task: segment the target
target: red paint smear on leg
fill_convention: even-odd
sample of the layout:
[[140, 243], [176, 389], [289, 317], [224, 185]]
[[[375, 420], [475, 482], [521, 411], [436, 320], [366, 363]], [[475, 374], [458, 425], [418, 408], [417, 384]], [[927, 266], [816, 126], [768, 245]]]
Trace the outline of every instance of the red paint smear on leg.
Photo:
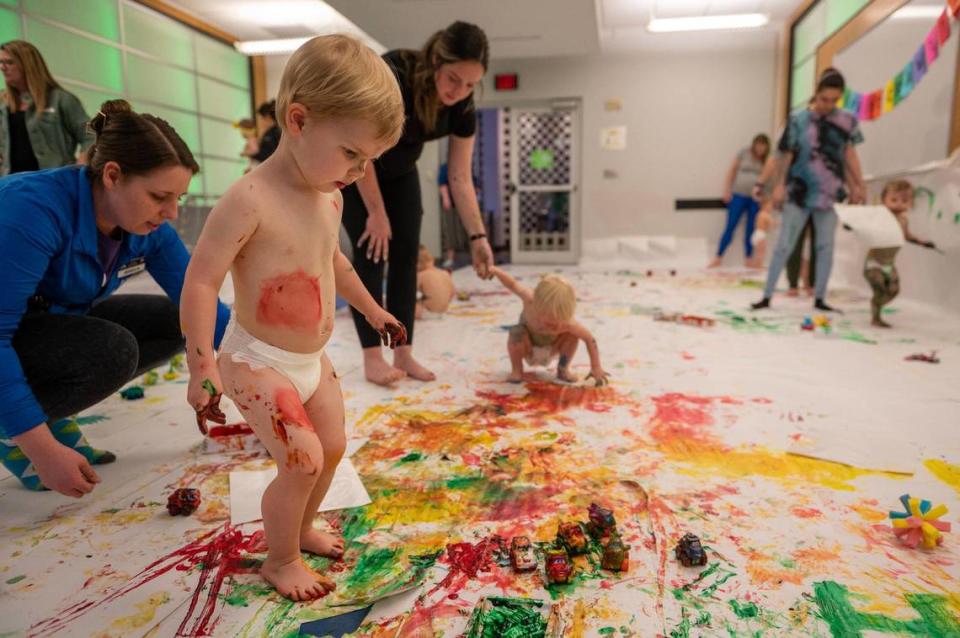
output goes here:
[[273, 398], [279, 413], [274, 415], [272, 421], [275, 434], [286, 446], [289, 442], [289, 437], [287, 433], [287, 427], [299, 427], [313, 430], [313, 425], [308, 416], [297, 392], [291, 388], [279, 388]]
[[318, 277], [311, 277], [300, 270], [294, 273], [281, 275], [261, 282], [261, 295], [257, 310], [257, 321], [266, 325], [284, 327], [298, 331], [311, 333], [315, 332], [322, 317], [321, 295]]
[[[75, 604], [31, 626], [28, 635], [48, 635], [59, 631], [91, 611], [118, 599], [174, 569], [178, 571], [189, 571], [198, 565], [202, 566], [187, 612], [177, 632], [177, 636], [189, 636], [210, 635], [220, 618], [214, 616], [223, 582], [230, 575], [253, 572], [254, 568], [246, 565], [242, 559], [243, 553], [260, 550], [263, 540], [255, 533], [247, 535], [228, 524], [224, 524], [190, 543], [153, 562], [122, 586], [97, 601], [86, 600]], [[208, 580], [209, 584], [199, 616], [190, 623]]]

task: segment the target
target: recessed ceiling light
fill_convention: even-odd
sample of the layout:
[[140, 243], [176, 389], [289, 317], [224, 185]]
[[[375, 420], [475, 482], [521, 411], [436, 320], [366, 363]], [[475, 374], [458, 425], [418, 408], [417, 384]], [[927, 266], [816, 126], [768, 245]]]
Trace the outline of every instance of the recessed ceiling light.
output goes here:
[[935, 20], [944, 12], [944, 5], [939, 6], [905, 6], [893, 13], [890, 17], [894, 19], [928, 19]]
[[758, 28], [766, 25], [770, 21], [765, 14], [751, 13], [753, 14], [741, 14], [697, 16], [674, 18], [655, 18], [650, 21], [647, 27], [648, 31], [660, 33], [669, 32], [713, 30]]
[[310, 38], [291, 38], [289, 39], [261, 40], [253, 41], [243, 41], [235, 43], [237, 50], [247, 55], [269, 55], [274, 54], [292, 53]]

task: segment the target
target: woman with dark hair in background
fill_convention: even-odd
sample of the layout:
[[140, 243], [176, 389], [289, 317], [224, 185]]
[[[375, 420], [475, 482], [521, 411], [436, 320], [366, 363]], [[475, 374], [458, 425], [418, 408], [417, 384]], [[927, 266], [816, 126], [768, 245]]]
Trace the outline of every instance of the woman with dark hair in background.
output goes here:
[[[30, 490], [50, 489], [77, 498], [91, 491], [100, 479], [90, 465], [114, 461], [114, 454], [90, 447], [70, 416], [106, 398], [134, 377], [158, 365], [183, 349], [178, 306], [189, 255], [183, 243], [166, 221], [178, 218], [178, 203], [199, 168], [186, 144], [166, 121], [151, 115], [134, 113], [125, 100], [106, 101], [90, 125], [96, 136], [87, 167], [74, 166], [15, 175], [0, 180], [0, 355], [0, 461]], [[167, 295], [112, 295], [125, 279], [143, 270], [148, 271]], [[230, 313], [221, 303], [218, 309], [216, 340], [219, 344]]]
[[808, 220], [812, 218], [816, 233], [816, 266], [815, 309], [833, 311], [825, 299], [832, 262], [837, 215], [833, 207], [836, 202], [845, 200], [849, 194], [850, 202], [856, 204], [865, 202], [865, 187], [854, 145], [864, 141], [854, 114], [836, 107], [845, 89], [844, 77], [836, 69], [828, 68], [819, 79], [811, 108], [802, 110], [791, 117], [778, 146], [780, 156], [774, 164], [763, 171], [754, 189], [758, 197], [769, 178], [774, 175], [773, 203], [775, 207], [783, 206], [781, 230], [770, 264], [763, 299], [751, 305], [753, 309], [767, 308], [788, 256]]
[[261, 163], [271, 156], [276, 150], [279, 145], [281, 133], [281, 129], [276, 119], [276, 100], [271, 100], [262, 104], [258, 108], [257, 113], [259, 117], [259, 128], [264, 131], [259, 140], [258, 149], [255, 153], [250, 156], [252, 160]]
[[[416, 164], [425, 142], [449, 136], [449, 185], [453, 203], [467, 231], [474, 267], [479, 276], [489, 279], [493, 256], [485, 233], [472, 178], [472, 160], [476, 122], [473, 92], [487, 70], [489, 51], [486, 35], [478, 26], [459, 21], [434, 34], [420, 51], [400, 49], [388, 52], [383, 56], [394, 70], [405, 101], [406, 121], [403, 135], [397, 145], [385, 153], [357, 183], [344, 189], [343, 223], [354, 245], [353, 265], [372, 296], [379, 302], [383, 299], [384, 265], [389, 260], [385, 308], [408, 328], [408, 344], [412, 343], [417, 291], [417, 264], [423, 208]], [[436, 376], [413, 358], [410, 344], [396, 349], [392, 366], [383, 357], [380, 337], [356, 311], [353, 316], [364, 353], [365, 376], [370, 381], [384, 386], [407, 376], [427, 382]]]
[[76, 162], [78, 147], [82, 164], [84, 153], [93, 141], [87, 130], [88, 117], [79, 99], [61, 87], [52, 76], [42, 56], [35, 46], [25, 41], [13, 40], [0, 46], [0, 68], [6, 86], [0, 104], [0, 175], [65, 166]]
[[753, 246], [752, 239], [760, 203], [752, 198], [751, 194], [769, 154], [771, 145], [769, 137], [764, 134], [759, 134], [754, 137], [750, 147], [741, 149], [736, 156], [727, 173], [723, 201], [728, 205], [726, 226], [720, 241], [716, 256], [709, 266], [713, 268], [721, 265], [722, 258], [731, 241], [742, 216], [746, 213], [746, 222], [744, 247], [748, 265], [752, 266]]

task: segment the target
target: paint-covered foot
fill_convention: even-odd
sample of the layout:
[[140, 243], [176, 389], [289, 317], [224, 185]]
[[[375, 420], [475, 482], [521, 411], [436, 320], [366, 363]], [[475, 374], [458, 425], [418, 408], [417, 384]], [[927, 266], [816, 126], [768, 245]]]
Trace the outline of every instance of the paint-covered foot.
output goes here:
[[558, 368], [557, 373], [557, 379], [564, 382], [569, 383], [576, 383], [579, 379], [576, 375], [569, 370], [569, 368]]
[[405, 372], [389, 364], [381, 358], [379, 361], [369, 361], [365, 362], [365, 376], [368, 381], [381, 386], [388, 386], [401, 380], [406, 376]]
[[298, 556], [294, 561], [279, 564], [272, 562], [268, 557], [261, 566], [260, 572], [264, 579], [276, 588], [278, 592], [285, 597], [296, 602], [310, 601], [324, 596], [335, 587], [334, 583], [327, 578], [314, 572], [307, 567]]
[[871, 323], [872, 326], [882, 328], [892, 328], [893, 326], [882, 319], [878, 317], [872, 320]]
[[394, 358], [394, 367], [405, 372], [410, 377], [417, 380], [427, 382], [436, 380], [436, 376], [433, 372], [423, 366], [413, 358], [411, 354], [401, 352], [399, 348]]
[[344, 550], [344, 541], [342, 537], [313, 528], [301, 534], [300, 543], [301, 550], [325, 557], [337, 559], [343, 556]]

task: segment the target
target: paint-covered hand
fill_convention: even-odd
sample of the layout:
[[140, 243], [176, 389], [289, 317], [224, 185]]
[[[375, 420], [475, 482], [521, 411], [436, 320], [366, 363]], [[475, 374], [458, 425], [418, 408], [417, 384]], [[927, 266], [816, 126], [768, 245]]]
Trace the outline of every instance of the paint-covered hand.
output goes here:
[[595, 386], [599, 387], [607, 385], [609, 382], [610, 375], [601, 367], [593, 367], [586, 378], [594, 380]]
[[380, 334], [383, 344], [388, 346], [392, 349], [406, 344], [407, 340], [407, 334], [405, 326], [391, 314], [381, 308], [367, 317], [366, 318], [369, 324]]
[[480, 278], [487, 280], [493, 277], [492, 269], [494, 265], [494, 260], [492, 250], [489, 243], [486, 238], [478, 239], [472, 241], [470, 245], [473, 264], [475, 271]]
[[197, 374], [192, 374], [190, 380], [188, 388], [188, 401], [196, 412], [198, 428], [202, 434], [207, 435], [206, 423], [208, 420], [222, 425], [226, 423], [226, 418], [219, 406], [222, 384], [218, 374], [212, 373], [207, 375]]
[[79, 498], [92, 491], [101, 480], [90, 464], [86, 457], [75, 450], [62, 444], [58, 443], [41, 453], [35, 454], [30, 458], [43, 486], [67, 496]]

